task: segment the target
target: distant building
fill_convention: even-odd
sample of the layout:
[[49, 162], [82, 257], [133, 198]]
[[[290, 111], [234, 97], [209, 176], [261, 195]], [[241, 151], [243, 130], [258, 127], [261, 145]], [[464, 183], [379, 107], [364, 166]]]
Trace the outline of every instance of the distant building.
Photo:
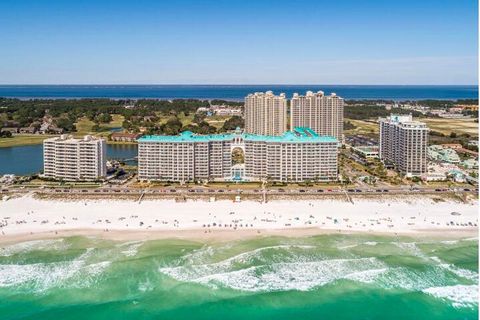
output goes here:
[[23, 127], [19, 129], [19, 133], [28, 134], [35, 134], [37, 131], [38, 130], [34, 127]]
[[478, 169], [479, 165], [478, 159], [476, 159], [470, 158], [465, 160], [461, 163], [465, 168], [470, 169]]
[[392, 115], [390, 117], [379, 119], [380, 133], [379, 140], [379, 156], [382, 161], [387, 162], [392, 162], [400, 173], [409, 176], [420, 176], [427, 171], [427, 154], [428, 136], [429, 130], [425, 123], [414, 121], [411, 115]]
[[62, 128], [60, 128], [55, 126], [48, 122], [43, 122], [38, 131], [39, 134], [62, 134], [66, 131]]
[[213, 114], [220, 116], [242, 116], [243, 114], [242, 108], [222, 105], [212, 105], [210, 109]]
[[110, 138], [112, 141], [121, 142], [135, 142], [138, 138], [142, 136], [142, 134], [132, 133], [127, 133], [115, 132], [111, 134]]
[[106, 176], [106, 144], [104, 139], [100, 139], [89, 136], [86, 136], [82, 139], [77, 139], [70, 136], [63, 136], [46, 139], [43, 143], [44, 149], [44, 177], [68, 181], [92, 181], [100, 179]]
[[266, 92], [257, 92], [253, 94], [249, 94], [245, 99], [245, 133], [274, 136], [281, 136], [287, 129], [287, 101], [284, 93], [275, 96], [271, 90]]
[[377, 146], [355, 146], [357, 147], [352, 147], [352, 151], [356, 153], [365, 159], [369, 160], [374, 159], [378, 159], [379, 157], [379, 147]]
[[479, 105], [477, 104], [475, 105], [457, 105], [457, 107], [461, 108], [466, 111], [479, 111]]
[[213, 181], [264, 181], [262, 180], [289, 182], [314, 181], [332, 181], [337, 180], [337, 161], [338, 141], [332, 137], [320, 136], [308, 128], [296, 128], [291, 132], [287, 132], [280, 136], [273, 136], [259, 135], [237, 132], [228, 134], [196, 135], [190, 132], [185, 132], [177, 136], [145, 136], [139, 139], [138, 170], [139, 180], [158, 180], [183, 182], [212, 180]]
[[208, 116], [216, 115], [221, 116], [241, 116], [243, 115], [243, 111], [241, 107], [237, 107], [226, 105], [212, 105], [209, 107], [201, 107], [197, 108], [196, 113], [204, 113]]
[[468, 143], [469, 146], [477, 146], [478, 148], [478, 140], [469, 140]]
[[0, 129], [0, 132], [9, 132], [13, 134], [19, 133], [19, 128], [15, 127], [4, 127]]
[[448, 148], [456, 150], [459, 150], [463, 148], [464, 147], [460, 144], [453, 143], [451, 144], [442, 144], [441, 146], [444, 148]]
[[343, 131], [344, 109], [344, 99], [338, 96], [334, 93], [328, 96], [324, 95], [324, 92], [320, 91], [314, 93], [311, 91], [307, 91], [305, 95], [294, 94], [292, 99], [290, 108], [291, 126], [294, 127], [308, 127], [315, 131], [318, 135], [334, 136], [337, 140], [342, 141]]
[[[428, 158], [433, 161], [452, 163], [456, 164], [460, 163], [461, 160], [459, 156], [456, 151], [452, 148], [447, 147], [444, 145], [433, 145], [428, 147], [427, 151], [428, 155]], [[461, 144], [460, 147], [461, 149]]]
[[61, 128], [54, 126], [50, 126], [48, 130], [48, 133], [58, 134], [62, 134], [66, 131], [62, 128]]

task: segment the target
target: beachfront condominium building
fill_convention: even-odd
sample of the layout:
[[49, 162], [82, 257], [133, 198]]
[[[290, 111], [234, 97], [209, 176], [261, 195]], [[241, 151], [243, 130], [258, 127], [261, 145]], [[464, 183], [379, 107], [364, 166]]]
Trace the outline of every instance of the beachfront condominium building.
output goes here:
[[106, 145], [105, 140], [86, 135], [82, 140], [71, 136], [61, 135], [63, 136], [46, 139], [43, 143], [44, 163], [44, 176], [48, 178], [67, 181], [92, 181], [100, 179], [106, 176]]
[[428, 150], [427, 150], [429, 130], [425, 123], [412, 120], [412, 115], [392, 115], [389, 117], [379, 119], [380, 134], [379, 139], [379, 156], [381, 160], [393, 163], [398, 171], [402, 174], [408, 177], [421, 175], [427, 171], [427, 160]]
[[283, 134], [287, 129], [287, 102], [285, 94], [274, 95], [272, 91], [264, 92], [258, 92], [248, 95], [245, 99], [244, 112], [245, 110], [245, 133], [262, 135], [279, 136]]
[[307, 91], [305, 95], [294, 94], [290, 105], [290, 111], [291, 127], [308, 127], [315, 131], [318, 135], [334, 136], [337, 140], [342, 141], [344, 112], [344, 99], [333, 93], [327, 96], [321, 91], [314, 93], [311, 91]]
[[308, 128], [296, 128], [291, 132], [285, 132], [282, 136], [261, 135], [242, 133], [238, 130], [234, 133], [207, 135], [196, 135], [190, 132], [184, 132], [177, 136], [145, 136], [139, 139], [138, 170], [139, 179], [144, 180], [174, 181], [178, 182], [199, 181], [278, 181], [289, 182], [312, 181], [333, 181], [337, 179], [337, 155], [338, 141], [332, 137], [320, 136]]

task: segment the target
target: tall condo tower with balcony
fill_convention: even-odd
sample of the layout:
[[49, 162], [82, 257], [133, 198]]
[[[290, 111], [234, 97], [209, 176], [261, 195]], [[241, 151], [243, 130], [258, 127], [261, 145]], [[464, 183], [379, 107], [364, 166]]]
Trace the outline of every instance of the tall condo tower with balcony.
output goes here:
[[295, 93], [291, 101], [290, 112], [291, 128], [300, 127], [308, 127], [320, 135], [331, 136], [335, 137], [338, 141], [342, 141], [343, 131], [344, 107], [344, 99], [333, 93], [327, 96], [322, 90], [315, 93], [311, 91], [307, 91], [305, 95], [300, 95]]
[[245, 133], [272, 136], [279, 136], [284, 134], [287, 129], [287, 102], [285, 94], [274, 95], [272, 91], [267, 91], [266, 93], [258, 92], [248, 95], [245, 99]]

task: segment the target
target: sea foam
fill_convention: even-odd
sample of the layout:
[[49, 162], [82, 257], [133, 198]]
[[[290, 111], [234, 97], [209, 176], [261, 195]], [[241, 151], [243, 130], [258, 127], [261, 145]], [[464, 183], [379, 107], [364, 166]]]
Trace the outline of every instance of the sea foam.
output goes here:
[[0, 249], [0, 256], [11, 256], [15, 254], [23, 253], [27, 253], [33, 251], [37, 251], [55, 250], [59, 251], [61, 250], [65, 250], [69, 248], [69, 244], [62, 239], [52, 239], [50, 240], [35, 240], [17, 243], [1, 248]]
[[371, 270], [383, 270], [386, 265], [374, 258], [344, 259], [333, 259], [305, 262], [279, 262], [268, 264], [255, 265], [236, 270], [231, 268], [232, 264], [232, 258], [216, 263], [197, 266], [166, 267], [158, 269], [160, 272], [180, 281], [193, 282], [207, 285], [214, 288], [223, 287], [244, 291], [280, 291], [293, 290], [306, 291], [339, 279], [348, 279], [348, 276]]
[[452, 305], [457, 308], [464, 307], [473, 307], [478, 306], [478, 285], [455, 285], [451, 286], [435, 287], [427, 288], [422, 291], [437, 298], [443, 299], [451, 301]]

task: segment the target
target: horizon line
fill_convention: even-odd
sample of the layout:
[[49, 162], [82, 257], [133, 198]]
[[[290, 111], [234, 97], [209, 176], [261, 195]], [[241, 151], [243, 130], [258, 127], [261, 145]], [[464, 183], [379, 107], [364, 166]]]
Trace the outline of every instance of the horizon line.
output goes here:
[[301, 83], [297, 84], [287, 83], [279, 84], [265, 83], [243, 84], [221, 83], [203, 83], [205, 84], [197, 83], [149, 83], [145, 84], [137, 83], [62, 83], [64, 84], [56, 83], [29, 83], [25, 84], [11, 83], [0, 83], [0, 86], [475, 86], [479, 87], [479, 84], [412, 84], [333, 84], [311, 83]]

